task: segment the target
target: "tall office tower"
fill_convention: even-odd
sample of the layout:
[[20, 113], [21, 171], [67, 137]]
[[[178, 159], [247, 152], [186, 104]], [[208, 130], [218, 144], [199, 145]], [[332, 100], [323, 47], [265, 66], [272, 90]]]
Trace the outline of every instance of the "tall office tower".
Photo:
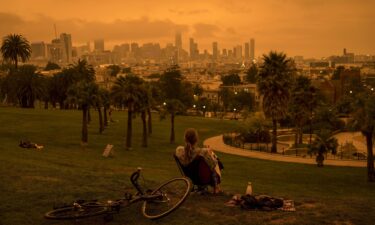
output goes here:
[[98, 39], [94, 41], [94, 51], [101, 52], [105, 51], [104, 50], [104, 39]]
[[244, 55], [245, 53], [245, 59], [248, 60], [250, 56], [249, 45], [249, 43], [245, 43], [245, 50]]
[[34, 59], [45, 59], [46, 57], [47, 50], [46, 45], [44, 42], [37, 42], [35, 43], [31, 43], [31, 58]]
[[189, 50], [190, 55], [190, 59], [194, 59], [195, 57], [195, 45], [194, 40], [195, 39], [191, 38], [189, 40], [189, 48], [190, 52]]
[[255, 58], [255, 41], [252, 37], [250, 40], [250, 59], [252, 62]]
[[140, 55], [140, 48], [138, 44], [139, 43], [131, 43], [130, 47], [132, 55], [135, 57], [139, 57]]
[[225, 57], [228, 55], [227, 50], [228, 49], [223, 49], [222, 51], [222, 55]]
[[213, 51], [212, 52], [213, 58], [215, 61], [218, 57], [218, 52], [219, 54], [218, 49], [218, 43], [217, 42], [213, 42], [212, 47], [213, 45]]
[[72, 44], [71, 35], [69, 34], [64, 33], [60, 34], [60, 39], [62, 46], [63, 62], [70, 63], [72, 62]]
[[242, 59], [242, 45], [237, 45], [235, 48], [236, 52], [235, 50], [235, 58], [238, 59]]
[[61, 63], [62, 61], [62, 57], [63, 53], [62, 49], [63, 49], [60, 39], [56, 38], [58, 39], [53, 39], [51, 43], [47, 45], [47, 58], [52, 62], [57, 63]]
[[180, 32], [177, 32], [175, 36], [175, 47], [179, 50], [183, 49], [182, 48], [182, 36]]

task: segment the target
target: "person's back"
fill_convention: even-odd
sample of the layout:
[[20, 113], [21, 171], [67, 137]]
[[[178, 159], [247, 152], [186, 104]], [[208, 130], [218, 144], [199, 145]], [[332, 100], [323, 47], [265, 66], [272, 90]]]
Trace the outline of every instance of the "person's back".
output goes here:
[[185, 131], [185, 146], [181, 146], [177, 147], [175, 154], [182, 166], [188, 168], [194, 161], [199, 159], [203, 159], [204, 163], [203, 165], [200, 161], [197, 166], [199, 169], [197, 170], [193, 169], [193, 171], [201, 173], [201, 174], [190, 175], [193, 177], [200, 177], [200, 178], [204, 177], [204, 174], [207, 174], [207, 170], [209, 170], [208, 173], [210, 173], [210, 179], [205, 178], [199, 180], [206, 180], [210, 185], [214, 187], [214, 193], [217, 193], [221, 191], [219, 187], [220, 179], [221, 175], [218, 166], [218, 162], [213, 152], [208, 148], [202, 148], [196, 147], [198, 140], [198, 135], [195, 129], [190, 128]]

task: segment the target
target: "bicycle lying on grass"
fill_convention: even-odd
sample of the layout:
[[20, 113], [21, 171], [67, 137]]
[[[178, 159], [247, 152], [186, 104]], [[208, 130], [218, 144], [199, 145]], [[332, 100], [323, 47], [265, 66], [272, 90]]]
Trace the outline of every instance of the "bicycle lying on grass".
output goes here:
[[65, 220], [86, 218], [101, 215], [105, 215], [104, 218], [107, 222], [113, 219], [113, 214], [118, 213], [122, 207], [131, 205], [136, 202], [143, 201], [142, 212], [145, 217], [149, 219], [157, 219], [167, 215], [179, 207], [186, 199], [190, 193], [192, 185], [188, 179], [184, 177], [171, 179], [163, 183], [153, 191], [144, 191], [142, 187], [138, 183], [142, 168], [138, 168], [130, 177], [131, 183], [138, 192], [134, 195], [129, 193], [125, 193], [123, 198], [116, 200], [109, 200], [106, 202], [101, 202], [96, 200], [90, 201], [79, 200], [70, 205], [61, 207], [48, 212], [44, 215], [46, 219]]

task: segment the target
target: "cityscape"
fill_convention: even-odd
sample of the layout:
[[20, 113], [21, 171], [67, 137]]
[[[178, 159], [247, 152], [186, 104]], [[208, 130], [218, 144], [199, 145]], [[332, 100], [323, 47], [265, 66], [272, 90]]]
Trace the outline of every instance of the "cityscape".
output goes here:
[[194, 224], [296, 224], [369, 225], [375, 222], [375, 160], [374, 155], [375, 125], [375, 55], [373, 1], [367, 0], [259, 0], [155, 1], [141, 0], [134, 2], [111, 0], [104, 2], [78, 1], [15, 0], [1, 3], [0, 16], [0, 197], [0, 225], [49, 224]]

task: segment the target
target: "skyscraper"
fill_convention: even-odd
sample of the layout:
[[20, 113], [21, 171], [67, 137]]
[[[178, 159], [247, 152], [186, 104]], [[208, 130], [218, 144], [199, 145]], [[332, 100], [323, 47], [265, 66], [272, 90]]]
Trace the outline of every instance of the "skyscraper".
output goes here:
[[62, 58], [63, 62], [70, 63], [72, 62], [72, 45], [71, 34], [62, 33], [61, 35], [60, 33], [60, 41], [62, 45]]
[[104, 39], [98, 39], [94, 41], [94, 51], [103, 52], [104, 50]]
[[242, 45], [238, 45], [233, 49], [235, 50], [234, 53], [235, 51], [234, 57], [237, 59], [242, 59]]
[[193, 38], [190, 38], [190, 44], [189, 42], [190, 52], [190, 58], [192, 59], [196, 59], [199, 54], [198, 47], [197, 43], [195, 43]]
[[175, 38], [175, 47], [179, 50], [183, 49], [182, 48], [182, 37], [180, 32], [177, 32]]
[[244, 55], [245, 53], [245, 59], [248, 60], [250, 56], [249, 45], [249, 43], [245, 43], [245, 50]]
[[36, 43], [31, 43], [31, 58], [36, 59], [42, 59], [46, 58], [47, 48], [46, 49], [46, 44], [43, 42], [34, 42]]
[[213, 51], [212, 52], [213, 58], [215, 61], [218, 57], [218, 43], [217, 42], [213, 42], [212, 47], [213, 45]]
[[250, 40], [250, 59], [252, 62], [255, 58], [255, 41], [252, 37]]

